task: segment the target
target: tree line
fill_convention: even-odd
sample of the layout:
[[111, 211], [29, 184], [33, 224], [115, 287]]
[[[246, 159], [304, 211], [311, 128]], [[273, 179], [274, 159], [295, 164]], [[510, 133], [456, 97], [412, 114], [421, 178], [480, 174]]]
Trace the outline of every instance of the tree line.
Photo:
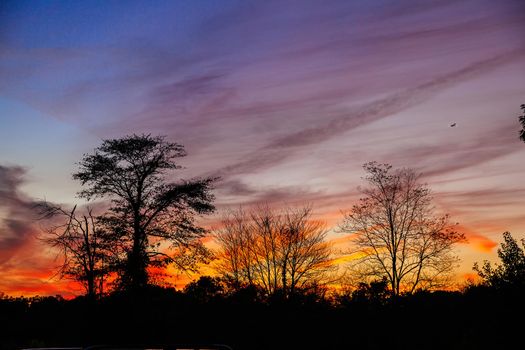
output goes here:
[[16, 298], [0, 295], [0, 349], [84, 346], [96, 344], [116, 345], [149, 344], [151, 348], [164, 348], [161, 344], [227, 344], [236, 350], [291, 349], [382, 349], [386, 347], [409, 349], [479, 349], [514, 348], [522, 330], [519, 320], [525, 308], [525, 302], [523, 298], [525, 269], [524, 242], [519, 242], [507, 234], [497, 253], [501, 260], [497, 264], [483, 263], [481, 268], [485, 283], [477, 285], [467, 285], [462, 291], [418, 291], [392, 298], [387, 278], [359, 284], [356, 289], [329, 294], [317, 289], [295, 294], [293, 298], [283, 299], [279, 294], [267, 295], [263, 289], [254, 285], [233, 289], [228, 281], [220, 277], [203, 276], [185, 286], [183, 290], [149, 285], [137, 291], [116, 291], [96, 300], [81, 296], [71, 300], [65, 300], [59, 296]]
[[215, 231], [214, 237], [219, 247], [217, 254], [218, 259], [217, 270], [234, 288], [246, 286], [256, 286], [262, 289], [268, 296], [279, 292], [285, 297], [293, 294], [299, 289], [310, 289], [322, 284], [332, 269], [332, 253], [330, 244], [326, 242], [327, 229], [325, 223], [311, 218], [312, 212], [311, 207], [293, 208], [288, 208], [278, 212], [266, 206], [260, 206], [247, 212], [242, 209], [228, 212], [223, 218], [221, 228]]
[[[48, 202], [39, 203], [38, 208], [47, 224], [43, 240], [61, 253], [62, 263], [58, 272], [61, 277], [74, 279], [83, 285], [89, 298], [95, 299], [110, 290], [140, 290], [155, 282], [155, 272], [171, 264], [183, 271], [197, 271], [200, 264], [212, 263], [217, 274], [232, 290], [255, 286], [268, 296], [279, 294], [286, 298], [297, 293], [319, 288], [336, 279], [335, 251], [327, 239], [328, 228], [324, 222], [312, 219], [313, 213], [311, 206], [291, 207], [278, 210], [265, 204], [246, 209], [240, 208], [223, 213], [220, 226], [211, 232], [197, 224], [198, 217], [215, 212], [213, 186], [220, 179], [211, 177], [173, 181], [174, 171], [181, 168], [178, 160], [186, 155], [184, 147], [161, 136], [133, 135], [105, 141], [90, 154], [85, 154], [78, 164], [78, 171], [72, 175], [83, 186], [78, 196], [93, 203], [81, 212], [76, 205], [71, 210]], [[453, 247], [467, 238], [450, 223], [448, 215], [437, 215], [431, 191], [413, 168], [394, 169], [391, 165], [371, 162], [364, 165], [366, 185], [361, 189], [362, 198], [345, 213], [337, 229], [341, 232], [351, 233], [353, 248], [347, 272], [360, 282], [360, 292], [382, 286], [391, 295], [441, 288], [445, 286], [459, 259], [453, 252]], [[481, 267], [473, 266], [485, 283], [495, 285], [509, 274], [502, 266], [494, 268], [487, 262]], [[505, 232], [501, 258], [504, 264], [514, 264], [504, 252], [513, 247], [512, 257], [519, 260], [519, 250], [510, 233]], [[211, 250], [204, 245], [202, 238], [211, 234], [217, 247]], [[525, 104], [522, 107], [520, 138], [525, 142]]]

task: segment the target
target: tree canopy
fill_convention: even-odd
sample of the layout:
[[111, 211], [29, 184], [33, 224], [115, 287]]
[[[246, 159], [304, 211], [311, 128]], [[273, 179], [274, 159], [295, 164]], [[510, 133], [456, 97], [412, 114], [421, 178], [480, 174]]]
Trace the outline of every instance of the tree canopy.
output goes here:
[[[207, 257], [207, 251], [199, 240], [206, 231], [195, 223], [196, 216], [214, 212], [212, 188], [213, 178], [194, 179], [171, 182], [172, 171], [182, 167], [175, 161], [187, 154], [182, 145], [167, 141], [165, 137], [146, 135], [132, 135], [117, 139], [107, 139], [91, 154], [85, 154], [79, 164], [79, 170], [73, 174], [73, 178], [79, 180], [84, 187], [79, 196], [87, 199], [102, 198], [111, 200], [111, 206], [99, 221], [119, 240], [120, 258], [115, 264], [119, 272], [121, 286], [126, 288], [146, 286], [149, 280], [148, 267], [175, 263], [180, 269], [194, 268], [197, 262]], [[172, 253], [168, 253], [161, 243], [169, 242]]]
[[502, 263], [493, 265], [489, 261], [485, 261], [481, 267], [476, 262], [474, 265], [474, 269], [483, 280], [483, 284], [497, 288], [521, 286], [521, 287], [525, 286], [525, 255], [524, 251], [525, 245], [525, 239], [520, 240], [522, 247], [520, 247], [517, 241], [512, 236], [510, 232], [504, 232], [503, 237], [504, 241], [498, 249], [498, 256]]

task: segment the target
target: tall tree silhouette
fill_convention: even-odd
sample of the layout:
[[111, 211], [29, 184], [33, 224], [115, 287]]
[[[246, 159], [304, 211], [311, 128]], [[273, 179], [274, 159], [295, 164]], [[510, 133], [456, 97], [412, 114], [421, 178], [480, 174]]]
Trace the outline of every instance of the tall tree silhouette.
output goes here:
[[521, 104], [520, 109], [521, 107], [522, 113], [522, 115], [518, 117], [518, 119], [520, 123], [522, 128], [519, 133], [520, 133], [520, 138], [524, 143], [525, 141], [525, 104]]
[[312, 212], [310, 207], [290, 208], [280, 211], [273, 210], [266, 206], [260, 206], [247, 212], [240, 209], [224, 216], [222, 223], [222, 229], [216, 231], [215, 236], [219, 249], [220, 263], [218, 269], [226, 277], [233, 281], [236, 286], [253, 285], [260, 287], [270, 296], [280, 292], [286, 297], [293, 295], [296, 291], [317, 285], [326, 277], [331, 268], [331, 247], [325, 240], [327, 231], [323, 222], [311, 218]]
[[[162, 266], [174, 262], [180, 269], [193, 268], [196, 262], [207, 257], [207, 252], [199, 239], [206, 233], [204, 229], [196, 225], [195, 216], [210, 213], [215, 210], [212, 202], [214, 198], [211, 192], [213, 178], [195, 179], [177, 182], [167, 182], [171, 171], [181, 167], [174, 161], [186, 155], [183, 145], [166, 141], [165, 137], [146, 135], [132, 135], [117, 139], [104, 140], [94, 153], [84, 155], [79, 164], [79, 171], [73, 174], [73, 178], [79, 180], [85, 188], [78, 195], [89, 200], [98, 197], [110, 199], [112, 205], [104, 217], [103, 221], [125, 248], [124, 264], [121, 268], [121, 286], [125, 288], [139, 288], [148, 284], [149, 277], [147, 267], [152, 266]], [[168, 254], [161, 249], [162, 242], [169, 242], [175, 254]]]
[[453, 244], [465, 239], [463, 234], [456, 232], [448, 222], [448, 216], [435, 216], [430, 189], [419, 181], [419, 176], [411, 169], [393, 170], [390, 165], [371, 162], [364, 165], [367, 176], [368, 187], [362, 189], [364, 197], [346, 213], [340, 227], [345, 232], [355, 233], [356, 259], [352, 265], [362, 278], [387, 278], [393, 295], [399, 295], [402, 291], [413, 292], [419, 288], [433, 288], [454, 268], [457, 258], [452, 253]]
[[503, 235], [504, 241], [498, 251], [498, 256], [502, 262], [494, 266], [489, 262], [485, 260], [481, 268], [476, 262], [473, 268], [482, 279], [484, 284], [493, 287], [498, 288], [510, 286], [525, 286], [525, 254], [523, 249], [525, 246], [525, 239], [520, 240], [523, 248], [521, 248], [518, 243], [512, 236], [510, 232], [505, 232]]

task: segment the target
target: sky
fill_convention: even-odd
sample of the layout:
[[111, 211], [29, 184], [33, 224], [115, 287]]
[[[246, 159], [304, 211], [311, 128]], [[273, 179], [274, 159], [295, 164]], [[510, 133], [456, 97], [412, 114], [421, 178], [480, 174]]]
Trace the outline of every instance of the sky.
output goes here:
[[[375, 161], [416, 169], [433, 191], [437, 212], [449, 213], [469, 240], [456, 248], [462, 262], [457, 271], [458, 281], [471, 275], [473, 261], [494, 260], [502, 232], [509, 231], [517, 238], [525, 237], [525, 145], [518, 138], [520, 104], [525, 103], [525, 4], [520, 0], [402, 1], [220, 1], [3, 1], [0, 5], [0, 291], [11, 295], [78, 294], [78, 285], [54, 278], [55, 254], [39, 240], [41, 227], [31, 207], [41, 199], [68, 205], [82, 202], [75, 197], [80, 185], [70, 178], [83, 154], [91, 152], [104, 139], [144, 133], [165, 135], [169, 141], [183, 143], [188, 153], [179, 177], [218, 175], [222, 178], [215, 191], [218, 213], [230, 207], [266, 202], [278, 205], [311, 204], [317, 216], [334, 228], [360, 196], [364, 162]], [[329, 237], [342, 246], [350, 235], [332, 230]]]

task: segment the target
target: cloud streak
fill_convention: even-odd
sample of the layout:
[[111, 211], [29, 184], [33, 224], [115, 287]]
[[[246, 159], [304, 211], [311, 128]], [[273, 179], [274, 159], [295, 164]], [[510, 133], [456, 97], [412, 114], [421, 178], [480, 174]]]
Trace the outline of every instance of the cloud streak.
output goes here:
[[[279, 137], [247, 156], [245, 160], [228, 166], [219, 171], [219, 176], [226, 177], [232, 175], [252, 172], [266, 168], [284, 160], [289, 156], [288, 152], [297, 147], [314, 145], [328, 140], [333, 137], [343, 134], [358, 127], [374, 122], [400, 112], [423, 102], [443, 90], [506, 64], [523, 58], [525, 50], [518, 50], [485, 60], [476, 62], [466, 67], [435, 78], [433, 80], [377, 100], [353, 110], [341, 112], [326, 123], [312, 128], [308, 128]], [[419, 151], [420, 155], [426, 151]], [[436, 152], [432, 148], [430, 152]]]

